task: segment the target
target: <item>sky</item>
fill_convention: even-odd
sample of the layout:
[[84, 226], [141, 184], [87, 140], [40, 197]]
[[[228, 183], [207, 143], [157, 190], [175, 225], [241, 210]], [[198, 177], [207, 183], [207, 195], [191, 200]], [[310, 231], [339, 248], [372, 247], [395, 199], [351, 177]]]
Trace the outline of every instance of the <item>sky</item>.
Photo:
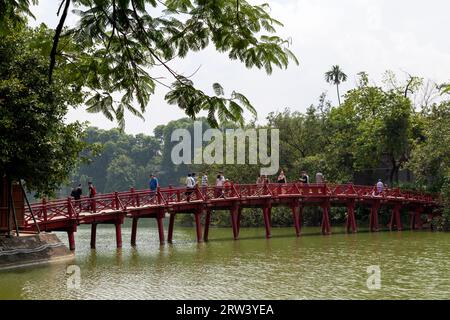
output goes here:
[[[282, 111], [287, 107], [294, 111], [304, 111], [312, 104], [316, 104], [321, 93], [326, 91], [328, 99], [337, 104], [336, 89], [324, 81], [324, 73], [334, 65], [339, 65], [348, 77], [348, 81], [342, 85], [341, 94], [355, 86], [357, 72], [368, 71], [372, 83], [380, 85], [383, 73], [387, 70], [392, 70], [402, 78], [408, 73], [439, 83], [450, 81], [450, 20], [448, 16], [450, 1], [444, 0], [275, 0], [259, 1], [251, 0], [251, 4], [269, 3], [271, 16], [282, 22], [285, 26], [278, 28], [278, 35], [291, 39], [290, 48], [300, 61], [299, 67], [292, 63], [287, 70], [275, 69], [272, 75], [267, 75], [264, 70], [248, 69], [241, 62], [229, 60], [226, 54], [216, 53], [213, 48], [190, 54], [184, 59], [171, 62], [171, 68], [187, 76], [198, 70], [192, 78], [196, 86], [210, 94], [214, 94], [211, 85], [215, 82], [221, 83], [228, 94], [235, 90], [246, 95], [258, 112], [258, 122], [263, 123], [270, 112]], [[184, 117], [184, 113], [175, 106], [168, 105], [163, 99], [167, 89], [158, 87], [144, 115], [145, 121], [128, 114], [126, 118], [126, 132], [132, 134], [143, 133], [151, 135], [156, 126]], [[40, 0], [38, 5], [32, 10], [37, 19], [30, 24], [37, 25], [43, 22], [54, 28], [57, 23], [56, 8], [60, 1], [52, 0]], [[105, 129], [117, 126], [99, 114], [87, 114], [82, 106], [69, 111], [66, 121], [88, 121], [94, 126]], [[67, 24], [72, 25], [77, 21], [77, 15], [70, 13]], [[167, 77], [167, 82], [172, 82], [162, 69], [155, 69], [154, 74]]]

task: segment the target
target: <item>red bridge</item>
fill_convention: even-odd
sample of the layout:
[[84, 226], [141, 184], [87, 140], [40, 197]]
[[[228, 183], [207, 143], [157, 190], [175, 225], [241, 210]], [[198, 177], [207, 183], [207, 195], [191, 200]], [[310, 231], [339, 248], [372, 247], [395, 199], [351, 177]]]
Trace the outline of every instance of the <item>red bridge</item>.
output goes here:
[[[168, 242], [172, 242], [175, 214], [194, 214], [198, 242], [207, 241], [211, 216], [213, 210], [230, 210], [233, 238], [238, 240], [242, 208], [262, 208], [267, 239], [271, 237], [271, 207], [282, 206], [291, 208], [296, 235], [300, 237], [303, 211], [304, 206], [314, 206], [322, 208], [322, 234], [330, 234], [330, 221], [329, 214], [331, 206], [342, 206], [347, 208], [346, 228], [347, 232], [356, 232], [355, 206], [365, 206], [370, 208], [369, 227], [371, 231], [378, 231], [378, 216], [381, 205], [390, 208], [392, 212], [389, 225], [390, 229], [402, 230], [401, 209], [405, 208], [410, 216], [410, 229], [422, 228], [422, 213], [432, 219], [440, 205], [437, 196], [410, 191], [403, 191], [399, 189], [386, 189], [380, 193], [376, 192], [376, 188], [368, 186], [289, 183], [285, 184], [244, 185], [235, 184], [224, 188], [209, 187], [205, 189], [196, 188], [189, 191], [185, 188], [160, 188], [156, 191], [145, 190], [109, 193], [90, 198], [84, 197], [80, 200], [74, 200], [70, 198], [33, 204], [26, 210], [24, 231], [64, 231], [68, 233], [70, 249], [75, 250], [74, 234], [79, 224], [91, 224], [91, 247], [95, 249], [96, 237], [96, 228], [98, 224], [114, 224], [116, 229], [116, 238], [117, 248], [122, 246], [121, 226], [126, 218], [132, 218], [132, 229], [131, 244], [136, 245], [137, 226], [139, 218], [153, 218], [157, 221], [160, 243], [164, 243], [163, 219], [169, 214], [170, 218], [168, 234]], [[204, 233], [202, 233], [201, 215], [205, 215], [204, 226]]]

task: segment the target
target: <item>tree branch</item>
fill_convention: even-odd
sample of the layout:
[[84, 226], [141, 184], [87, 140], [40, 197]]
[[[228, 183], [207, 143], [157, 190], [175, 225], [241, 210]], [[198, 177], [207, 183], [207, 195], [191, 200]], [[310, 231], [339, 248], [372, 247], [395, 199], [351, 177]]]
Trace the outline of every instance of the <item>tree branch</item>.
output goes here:
[[[52, 76], [56, 61], [56, 55], [58, 44], [61, 34], [67, 15], [68, 9], [70, 5], [70, 0], [62, 0], [65, 4], [64, 10], [57, 26], [53, 40], [53, 44], [52, 49], [50, 55], [50, 62], [48, 78], [49, 83], [52, 83]], [[62, 2], [61, 5], [62, 7]]]

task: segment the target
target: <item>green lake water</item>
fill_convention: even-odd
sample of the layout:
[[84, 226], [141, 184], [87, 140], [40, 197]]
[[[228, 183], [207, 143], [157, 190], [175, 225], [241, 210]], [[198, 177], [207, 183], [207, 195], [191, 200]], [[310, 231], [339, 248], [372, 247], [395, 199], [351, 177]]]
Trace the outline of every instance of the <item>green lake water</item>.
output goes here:
[[[196, 244], [194, 228], [175, 227], [173, 244], [160, 247], [156, 227], [148, 221], [139, 221], [137, 248], [132, 248], [129, 244], [131, 228], [128, 222], [123, 228], [123, 249], [115, 249], [114, 229], [107, 226], [98, 226], [97, 250], [89, 249], [90, 229], [84, 226], [80, 227], [76, 235], [76, 250], [74, 259], [47, 265], [30, 267], [0, 272], [0, 299], [450, 299], [450, 233], [435, 233], [427, 231], [414, 231], [346, 234], [339, 228], [333, 228], [333, 236], [321, 236], [318, 228], [304, 228], [302, 237], [296, 239], [293, 228], [273, 228], [273, 239], [264, 239], [264, 228], [241, 229], [240, 240], [233, 241], [231, 228], [211, 228], [209, 242]], [[368, 274], [367, 267], [378, 266], [380, 271], [380, 289], [369, 289], [367, 285]], [[73, 282], [67, 268], [72, 265], [79, 267], [80, 282]], [[59, 237], [67, 244], [66, 233], [58, 233]], [[79, 285], [76, 289], [68, 285], [68, 281]]]

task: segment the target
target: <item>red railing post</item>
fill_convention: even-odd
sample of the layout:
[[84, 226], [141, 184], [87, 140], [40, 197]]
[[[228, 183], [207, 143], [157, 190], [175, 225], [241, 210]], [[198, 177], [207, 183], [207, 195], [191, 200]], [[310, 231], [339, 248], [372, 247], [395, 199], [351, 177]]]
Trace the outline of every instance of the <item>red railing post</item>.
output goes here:
[[71, 202], [71, 198], [69, 196], [67, 199], [67, 207], [68, 215], [70, 219], [73, 217], [73, 210]]
[[46, 198], [43, 198], [42, 201], [42, 210], [44, 218], [44, 222], [47, 222], [47, 209]]
[[196, 200], [199, 200], [200, 198], [200, 190], [198, 184], [196, 184], [195, 187]]
[[136, 206], [135, 191], [135, 189], [136, 188], [132, 187], [130, 189], [132, 204], [133, 208], [134, 207]]
[[173, 187], [170, 183], [168, 190], [169, 188], [169, 193], [167, 197], [167, 203], [169, 203], [171, 201], [173, 192]]
[[140, 194], [138, 191], [135, 195], [136, 199], [136, 206], [139, 207], [140, 207]]
[[117, 190], [114, 194], [114, 198], [115, 208], [117, 210], [119, 210], [120, 206], [120, 202], [119, 199]]
[[157, 198], [158, 204], [161, 204], [162, 200], [161, 191], [160, 193], [160, 188], [158, 185], [157, 190]]

